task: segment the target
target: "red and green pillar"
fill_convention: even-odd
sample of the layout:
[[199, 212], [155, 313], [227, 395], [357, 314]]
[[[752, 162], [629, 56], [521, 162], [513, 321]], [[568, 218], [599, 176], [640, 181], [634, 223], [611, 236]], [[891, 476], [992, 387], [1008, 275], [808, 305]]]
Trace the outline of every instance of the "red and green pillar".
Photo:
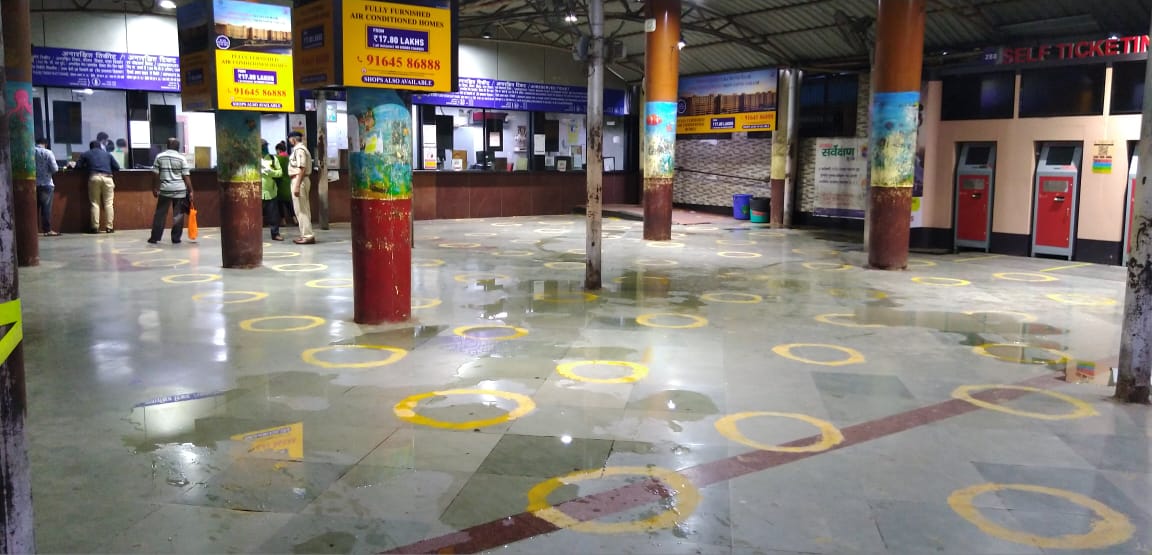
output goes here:
[[870, 267], [885, 270], [900, 270], [907, 266], [911, 217], [911, 206], [923, 53], [926, 0], [880, 0], [878, 9], [877, 34], [873, 80], [874, 93], [871, 106], [870, 153], [871, 172], [867, 229], [868, 260]]
[[17, 261], [19, 266], [35, 266], [39, 264], [39, 233], [36, 186], [34, 111], [32, 104], [32, 60], [29, 0], [4, 0], [0, 5], [0, 14], [4, 39], [5, 101], [10, 139], [11, 175], [13, 186], [13, 203], [15, 211], [15, 233]]
[[263, 245], [262, 240], [263, 223], [260, 169], [260, 116], [257, 112], [239, 111], [217, 111], [215, 115], [217, 146], [217, 177], [220, 188], [221, 244], [223, 268], [246, 269], [258, 267], [262, 264]]
[[644, 164], [643, 195], [644, 215], [644, 240], [667, 240], [671, 239], [673, 184], [675, 173], [675, 153], [679, 68], [679, 53], [681, 0], [649, 0], [648, 5], [648, 18], [655, 28], [647, 32], [645, 65]]
[[383, 89], [349, 88], [347, 94], [350, 126], [356, 126], [360, 140], [360, 150], [350, 154], [352, 256], [353, 267], [354, 321], [361, 324], [407, 321], [411, 313], [411, 270], [412, 148], [411, 111], [409, 103], [395, 91]]

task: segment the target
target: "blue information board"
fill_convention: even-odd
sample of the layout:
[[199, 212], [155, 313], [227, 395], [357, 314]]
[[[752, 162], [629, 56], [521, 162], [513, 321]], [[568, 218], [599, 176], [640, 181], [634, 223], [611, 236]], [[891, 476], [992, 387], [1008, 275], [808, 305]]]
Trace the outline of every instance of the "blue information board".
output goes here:
[[[413, 104], [509, 110], [569, 113], [587, 113], [587, 87], [578, 86], [532, 83], [494, 80], [490, 79], [459, 77], [458, 82], [458, 92], [419, 94], [413, 95]], [[625, 91], [605, 88], [604, 93], [604, 113], [608, 115], [628, 115]]]
[[178, 56], [167, 56], [45, 47], [33, 47], [33, 85], [40, 86], [174, 92], [180, 92], [180, 64]]

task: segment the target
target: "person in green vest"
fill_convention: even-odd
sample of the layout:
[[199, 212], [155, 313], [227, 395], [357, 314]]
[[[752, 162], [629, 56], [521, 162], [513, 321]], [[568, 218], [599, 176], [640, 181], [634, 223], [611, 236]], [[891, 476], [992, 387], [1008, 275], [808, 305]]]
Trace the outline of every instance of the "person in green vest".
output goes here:
[[261, 182], [262, 202], [265, 224], [270, 226], [271, 238], [276, 241], [282, 241], [283, 237], [280, 233], [280, 207], [278, 199], [278, 181], [285, 173], [281, 167], [278, 159], [269, 152], [267, 141], [261, 139]]
[[292, 199], [291, 184], [291, 179], [288, 175], [288, 168], [289, 160], [287, 150], [287, 145], [285, 141], [280, 141], [276, 146], [276, 157], [282, 173], [281, 177], [277, 178], [277, 202], [279, 209], [280, 217], [283, 221], [283, 225], [297, 225]]

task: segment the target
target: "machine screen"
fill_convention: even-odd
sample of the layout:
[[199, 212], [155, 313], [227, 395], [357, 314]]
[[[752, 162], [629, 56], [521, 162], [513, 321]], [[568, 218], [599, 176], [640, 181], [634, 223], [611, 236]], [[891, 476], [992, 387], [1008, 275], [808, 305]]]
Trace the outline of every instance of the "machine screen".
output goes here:
[[983, 190], [985, 187], [985, 183], [984, 179], [978, 178], [974, 179], [967, 179], [963, 180], [962, 185], [962, 189], [967, 190]]
[[1064, 166], [1072, 164], [1076, 148], [1071, 146], [1063, 146], [1059, 147], [1049, 147], [1047, 159], [1045, 161], [1046, 164], [1052, 166]]
[[1046, 193], [1063, 193], [1068, 192], [1068, 183], [1063, 180], [1046, 180], [1042, 182], [1042, 191]]
[[985, 146], [981, 147], [968, 147], [965, 164], [971, 166], [986, 166], [989, 161], [991, 153], [991, 147]]

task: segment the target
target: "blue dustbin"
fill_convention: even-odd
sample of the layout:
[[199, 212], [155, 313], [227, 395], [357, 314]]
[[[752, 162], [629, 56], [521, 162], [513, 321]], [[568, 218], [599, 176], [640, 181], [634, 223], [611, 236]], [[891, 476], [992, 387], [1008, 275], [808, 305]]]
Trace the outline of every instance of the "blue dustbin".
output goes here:
[[733, 197], [733, 217], [738, 220], [748, 220], [750, 216], [750, 206], [752, 195], [748, 194], [735, 194]]

